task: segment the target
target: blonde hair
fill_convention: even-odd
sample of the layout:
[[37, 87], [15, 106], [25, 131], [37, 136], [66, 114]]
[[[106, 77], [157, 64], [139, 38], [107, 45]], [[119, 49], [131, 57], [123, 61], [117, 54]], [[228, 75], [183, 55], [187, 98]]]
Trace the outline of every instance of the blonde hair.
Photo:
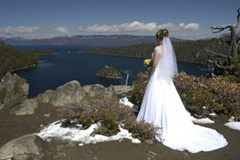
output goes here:
[[164, 37], [169, 37], [169, 31], [166, 29], [159, 29], [155, 36], [156, 38], [157, 44], [160, 45]]

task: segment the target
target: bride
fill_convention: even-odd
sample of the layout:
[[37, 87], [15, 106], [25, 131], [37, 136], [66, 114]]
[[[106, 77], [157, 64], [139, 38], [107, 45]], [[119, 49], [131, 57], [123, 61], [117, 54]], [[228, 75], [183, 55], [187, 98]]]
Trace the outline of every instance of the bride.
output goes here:
[[190, 120], [190, 114], [186, 110], [182, 102], [174, 85], [173, 80], [174, 75], [178, 74], [176, 59], [175, 55], [174, 50], [171, 43], [168, 30], [164, 29], [160, 29], [156, 34], [156, 38], [157, 46], [152, 54], [152, 58], [153, 62], [152, 66], [149, 70], [151, 73], [151, 77], [148, 83], [142, 103], [137, 119], [137, 121], [143, 120], [146, 122], [151, 123], [159, 129], [156, 132], [156, 139], [161, 142], [165, 145], [175, 150], [181, 150], [179, 151], [187, 150], [190, 152], [194, 153], [202, 151], [210, 151], [225, 147], [228, 143], [224, 137], [213, 129], [208, 128], [196, 125]]

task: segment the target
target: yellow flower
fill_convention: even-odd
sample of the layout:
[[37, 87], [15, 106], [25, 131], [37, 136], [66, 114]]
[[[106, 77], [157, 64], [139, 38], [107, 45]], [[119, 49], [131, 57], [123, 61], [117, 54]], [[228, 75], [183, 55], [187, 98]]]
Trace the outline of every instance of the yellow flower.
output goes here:
[[153, 62], [152, 63], [152, 59], [146, 59], [144, 60], [144, 64], [146, 67], [150, 67], [151, 66]]

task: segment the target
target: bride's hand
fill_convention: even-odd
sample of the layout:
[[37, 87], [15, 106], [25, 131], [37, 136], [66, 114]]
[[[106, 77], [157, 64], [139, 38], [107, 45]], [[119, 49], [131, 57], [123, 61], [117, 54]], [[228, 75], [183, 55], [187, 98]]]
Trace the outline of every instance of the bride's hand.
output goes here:
[[152, 71], [152, 67], [149, 67], [148, 69], [148, 73], [151, 73]]

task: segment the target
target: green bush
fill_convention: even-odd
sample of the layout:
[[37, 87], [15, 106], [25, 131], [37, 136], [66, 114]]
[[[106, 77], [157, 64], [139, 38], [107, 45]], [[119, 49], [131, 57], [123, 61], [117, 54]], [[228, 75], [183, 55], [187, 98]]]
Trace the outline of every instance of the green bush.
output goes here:
[[130, 131], [128, 132], [131, 132], [134, 138], [138, 138], [139, 140], [144, 141], [148, 139], [153, 139], [154, 137], [154, 127], [153, 125], [148, 123], [143, 120], [139, 122], [133, 121], [131, 121], [131, 118], [128, 118], [124, 124], [124, 128], [128, 130]]
[[238, 58], [233, 59], [232, 65], [233, 63], [233, 67], [232, 69], [228, 71], [224, 71], [223, 76], [226, 77], [232, 82], [240, 83], [240, 56], [236, 57]]
[[176, 76], [174, 82], [177, 89], [184, 104], [189, 111], [194, 114], [201, 116], [206, 116], [211, 112], [215, 112], [220, 115], [225, 116], [239, 116], [240, 112], [240, 83], [234, 83], [230, 82], [228, 78], [224, 77], [216, 78], [210, 78], [190, 76], [185, 73], [186, 72], [182, 72]]
[[139, 73], [137, 76], [137, 81], [134, 81], [133, 84], [133, 88], [132, 95], [130, 99], [131, 102], [136, 105], [140, 107], [142, 102], [142, 100], [144, 96], [145, 90], [150, 77], [150, 73], [149, 75], [148, 72], [143, 72], [145, 73]]
[[[177, 90], [187, 110], [192, 114], [196, 116], [203, 117], [208, 116], [208, 113], [215, 112], [219, 115], [224, 116], [240, 116], [240, 83], [232, 83], [228, 78], [224, 77], [214, 79], [210, 78], [190, 76], [185, 73], [186, 72], [182, 72], [176, 76], [175, 75], [174, 82]], [[138, 75], [138, 80], [134, 84], [133, 94], [131, 100], [135, 105], [141, 106], [142, 101], [147, 84], [150, 76], [146, 73], [142, 73]]]

